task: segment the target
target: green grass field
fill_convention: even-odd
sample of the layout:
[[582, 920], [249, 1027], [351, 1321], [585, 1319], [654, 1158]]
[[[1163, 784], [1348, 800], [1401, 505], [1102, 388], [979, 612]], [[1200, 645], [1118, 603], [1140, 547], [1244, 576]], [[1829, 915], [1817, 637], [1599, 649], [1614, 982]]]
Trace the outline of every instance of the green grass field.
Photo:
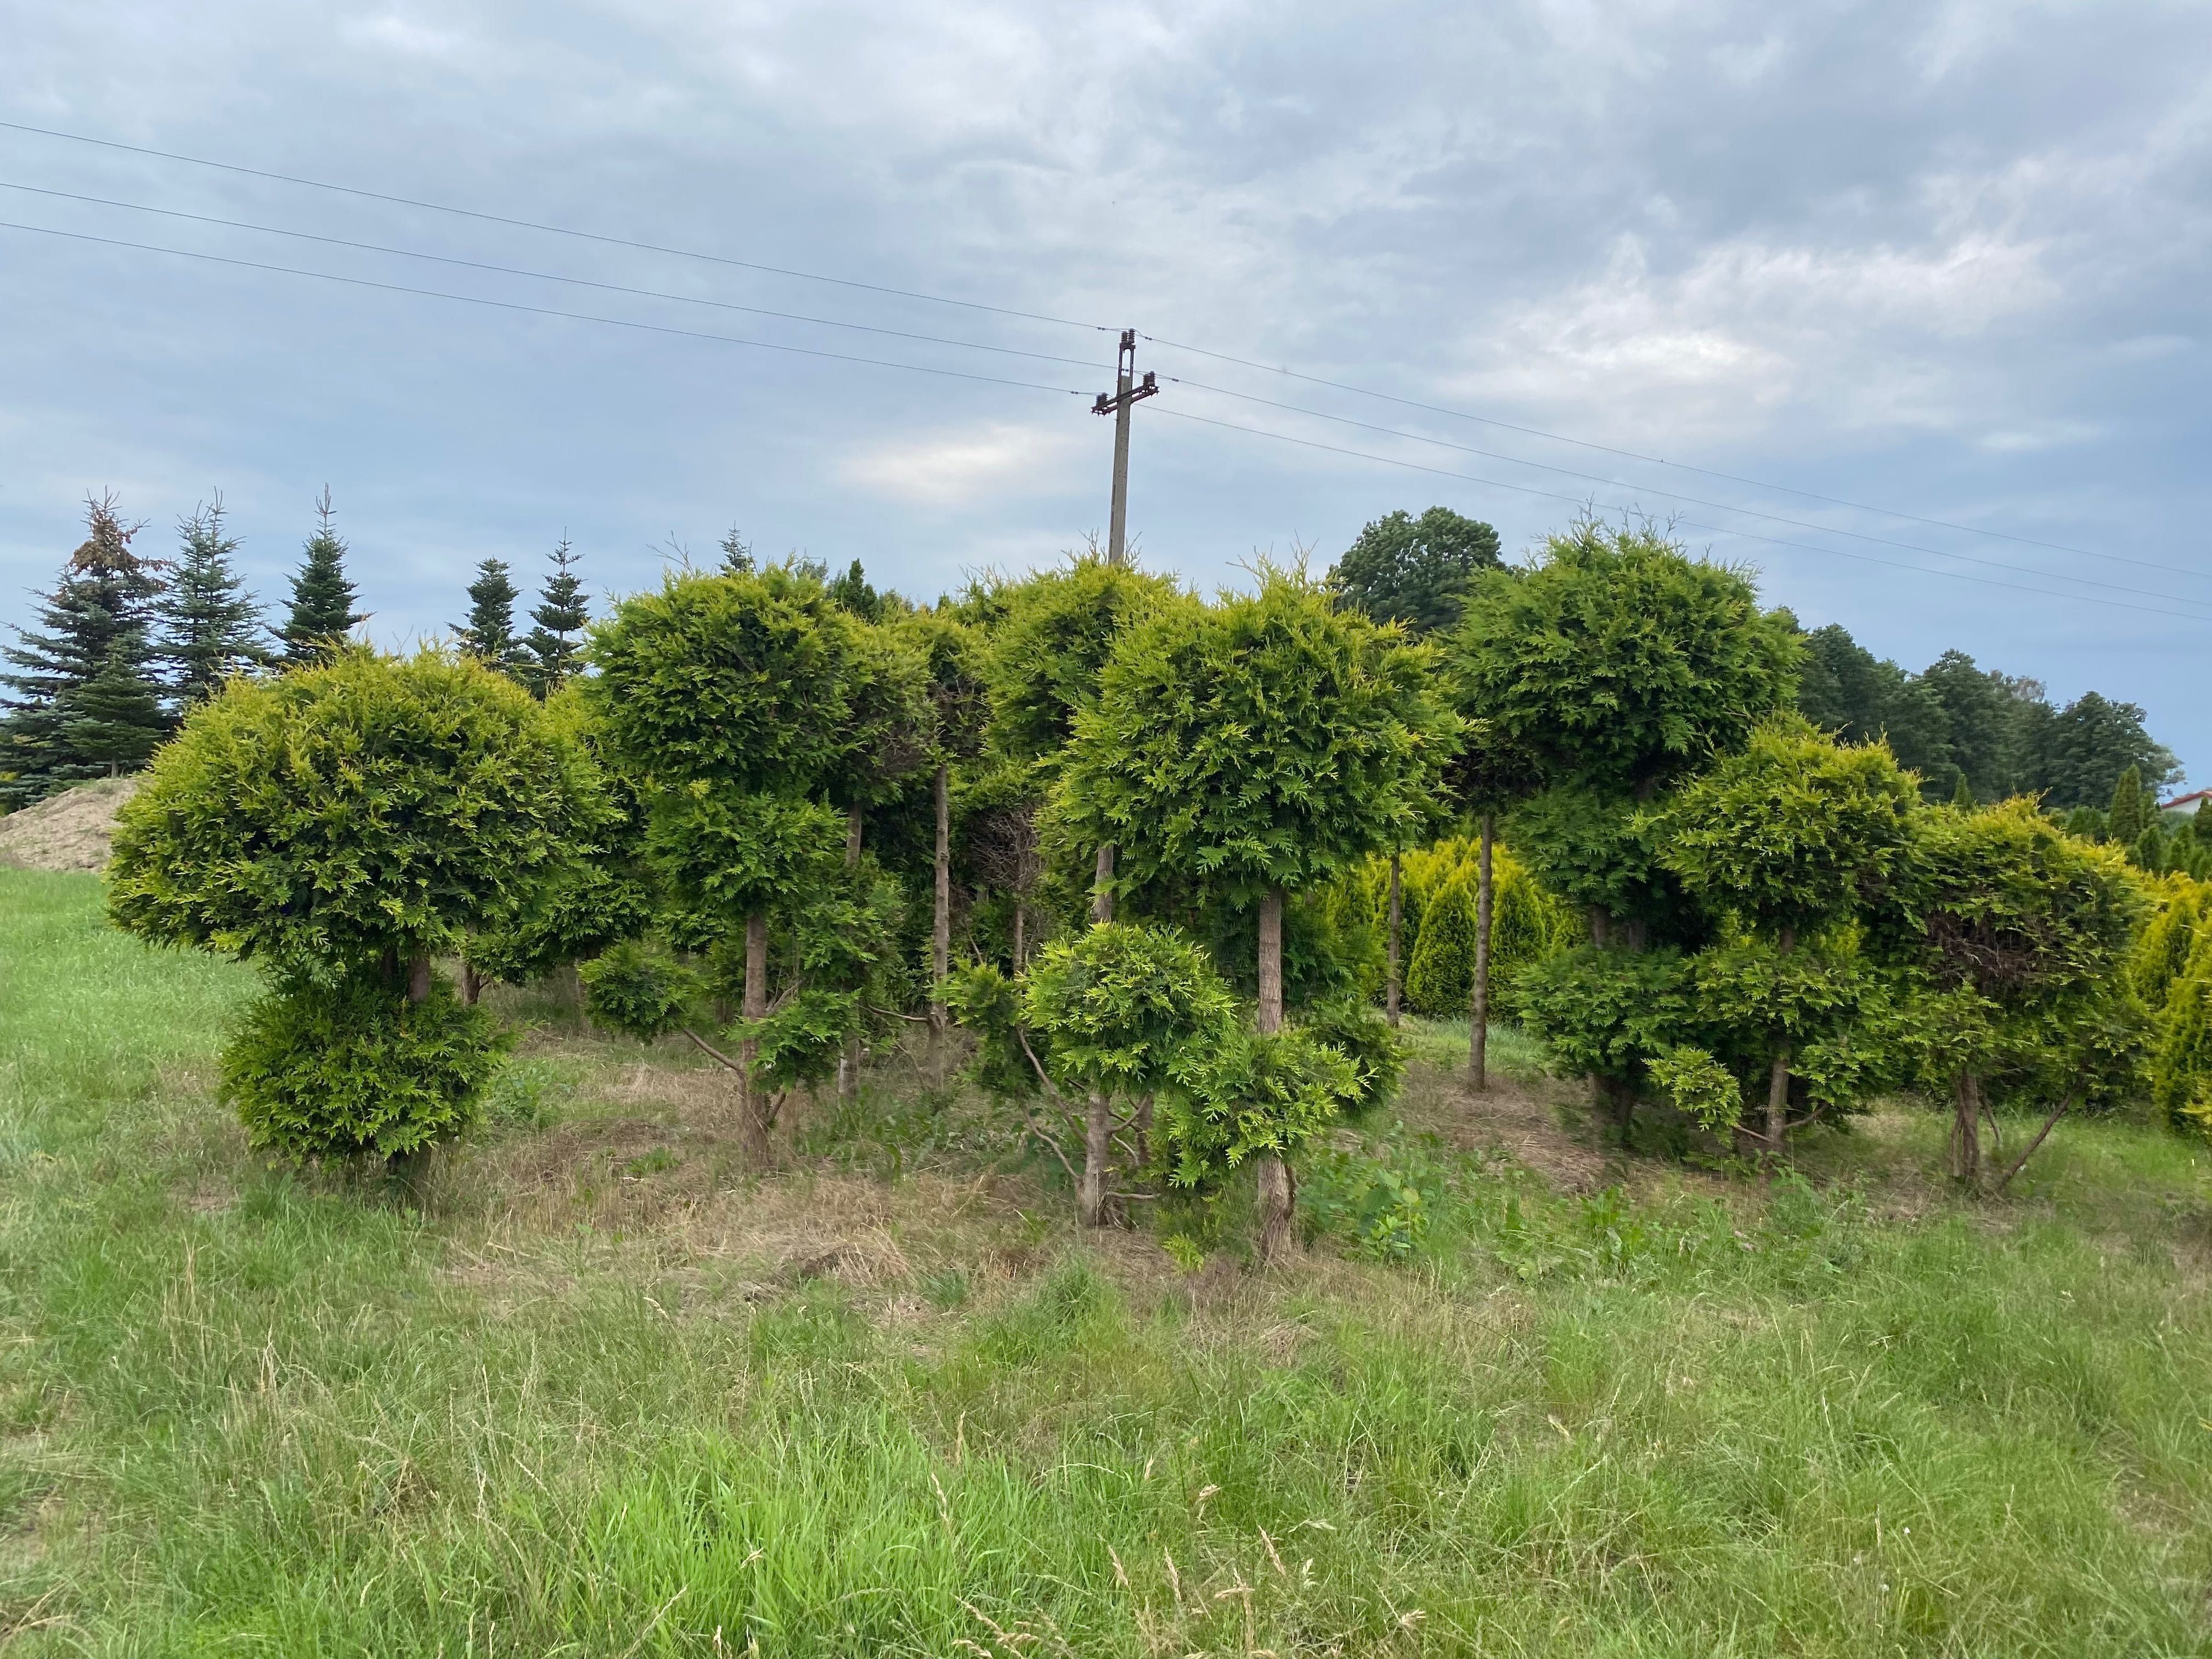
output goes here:
[[[212, 1056], [252, 976], [209, 960], [155, 955], [100, 927], [95, 878], [0, 872], [0, 1645], [28, 1655], [2167, 1655], [2212, 1653], [2212, 1168], [2190, 1144], [2130, 1124], [2067, 1124], [2004, 1202], [1961, 1204], [1931, 1179], [1937, 1127], [1904, 1111], [1807, 1148], [1810, 1179], [1761, 1188], [1654, 1159], [1620, 1168], [1622, 1185], [1575, 1194], [1459, 1132], [1449, 1029], [1422, 1030], [1402, 1115], [1320, 1166], [1307, 1194], [1334, 1231], [1288, 1272], [1246, 1272], [1229, 1217], [1210, 1261], [1188, 1273], [1159, 1244], [1163, 1228], [1211, 1237], [1191, 1206], [1093, 1243], [1074, 1235], [1067, 1195], [986, 1109], [896, 1073], [858, 1109], [801, 1124], [787, 1173], [743, 1180], [716, 1133], [719, 1084], [678, 1056], [546, 1031], [529, 1038], [480, 1131], [409, 1194], [262, 1168], [211, 1095]], [[1425, 1190], [1428, 1231], [1395, 1259], [1363, 1260], [1348, 1244], [1370, 1157]], [[1525, 1079], [1536, 1057], [1501, 1036], [1501, 1066]]]

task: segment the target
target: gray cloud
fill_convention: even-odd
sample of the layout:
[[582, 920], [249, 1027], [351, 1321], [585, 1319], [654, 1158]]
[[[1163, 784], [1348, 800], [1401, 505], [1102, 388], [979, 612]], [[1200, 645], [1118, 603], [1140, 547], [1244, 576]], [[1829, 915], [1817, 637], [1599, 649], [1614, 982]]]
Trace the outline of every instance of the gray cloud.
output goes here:
[[[1376, 513], [1444, 500], [1527, 544], [1571, 509], [1502, 483], [1682, 515], [1689, 540], [1762, 566], [1769, 594], [1914, 664], [1954, 644], [2069, 695], [2090, 685], [2141, 702], [2183, 756], [2212, 765], [2212, 702], [2200, 693], [2212, 600], [2204, 468], [2212, 209], [2212, 16], [2199, 4], [1504, 4], [1484, 7], [543, 4], [0, 3], [12, 61], [0, 116], [652, 241], [1118, 326], [1722, 471], [2178, 568], [2158, 570], [1952, 532], [1411, 410], [1148, 344], [1163, 373], [1514, 456], [1486, 459], [1174, 386], [1140, 419], [1133, 520], [1152, 559], [1212, 582], [1256, 548], [1334, 550]], [[797, 358], [0, 230], [0, 587], [47, 580], [84, 489], [112, 486], [156, 526], [220, 485], [273, 592], [328, 480], [380, 633], [407, 638], [457, 616], [465, 569], [489, 553], [532, 565], [565, 527], [605, 589], [650, 581], [668, 536], [704, 549], [733, 520], [768, 550], [796, 546], [931, 592], [970, 567], [1042, 560], [1103, 523], [1106, 429], [1084, 410], [1111, 363], [1111, 336], [617, 249], [0, 131], [0, 179], [620, 283], [1086, 358], [1096, 368], [1036, 364], [296, 243], [0, 191], [0, 218], [402, 284], [1040, 381], [1082, 398]], [[1669, 490], [2019, 567], [2002, 571], [1681, 504]], [[1495, 480], [1441, 477], [1176, 420], [1177, 410]], [[1846, 552], [2073, 595], [2046, 598], [1844, 558]]]

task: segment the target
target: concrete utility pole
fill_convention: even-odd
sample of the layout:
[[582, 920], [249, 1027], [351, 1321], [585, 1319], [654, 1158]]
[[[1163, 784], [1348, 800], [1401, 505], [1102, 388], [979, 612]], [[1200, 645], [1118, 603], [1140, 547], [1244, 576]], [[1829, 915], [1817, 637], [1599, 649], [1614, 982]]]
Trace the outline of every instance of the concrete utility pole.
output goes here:
[[[1108, 556], [1109, 565], [1118, 567], [1126, 563], [1126, 531], [1128, 462], [1132, 409], [1136, 402], [1158, 393], [1155, 374], [1147, 371], [1140, 384], [1136, 382], [1134, 368], [1135, 330], [1121, 331], [1117, 361], [1117, 386], [1114, 395], [1098, 394], [1093, 407], [1094, 414], [1115, 416], [1115, 428]], [[1097, 848], [1092, 913], [1094, 921], [1111, 921], [1114, 912], [1113, 879], [1115, 857], [1115, 846], [1109, 842]]]
[[1126, 530], [1128, 463], [1132, 409], [1136, 402], [1158, 393], [1155, 374], [1146, 371], [1140, 384], [1134, 380], [1135, 330], [1125, 328], [1121, 336], [1117, 365], [1117, 389], [1114, 395], [1098, 394], [1093, 407], [1094, 414], [1115, 416], [1115, 428], [1108, 556], [1109, 563], [1119, 566], [1126, 562]]

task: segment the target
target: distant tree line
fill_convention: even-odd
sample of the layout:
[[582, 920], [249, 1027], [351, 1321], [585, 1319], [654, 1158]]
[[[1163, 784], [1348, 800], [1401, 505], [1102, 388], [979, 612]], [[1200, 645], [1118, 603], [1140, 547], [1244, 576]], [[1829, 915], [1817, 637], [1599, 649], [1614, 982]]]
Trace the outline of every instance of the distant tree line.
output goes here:
[[[192, 708], [215, 695], [230, 678], [324, 663], [364, 620], [327, 488], [315, 501], [316, 526], [306, 541], [282, 622], [275, 625], [236, 568], [239, 538], [229, 531], [221, 492], [177, 521], [175, 556], [155, 557], [139, 545], [145, 525], [125, 521], [112, 493], [87, 498], [87, 539], [70, 555], [53, 586], [33, 598], [33, 619], [0, 653], [9, 669], [0, 679], [0, 811], [20, 807], [76, 783], [137, 769]], [[579, 671], [589, 616], [574, 551], [565, 539], [556, 550], [527, 632], [517, 635], [513, 611], [520, 596], [501, 561], [485, 560], [469, 591], [470, 617], [456, 630], [465, 647], [543, 698]]]
[[1799, 709], [1817, 725], [1851, 743], [1885, 739], [1900, 764], [1919, 775], [1923, 793], [1934, 801], [1960, 798], [1986, 804], [2019, 795], [2039, 796], [2046, 807], [2061, 810], [2108, 805], [2123, 774], [2133, 770], [2139, 786], [2156, 787], [2179, 775], [2175, 756], [2148, 736], [2142, 708], [2088, 691], [2061, 708], [2052, 707], [2040, 682], [1981, 668], [1967, 653], [1952, 649], [1917, 674], [1867, 651], [1840, 625], [1830, 624], [1808, 632], [1797, 698]]

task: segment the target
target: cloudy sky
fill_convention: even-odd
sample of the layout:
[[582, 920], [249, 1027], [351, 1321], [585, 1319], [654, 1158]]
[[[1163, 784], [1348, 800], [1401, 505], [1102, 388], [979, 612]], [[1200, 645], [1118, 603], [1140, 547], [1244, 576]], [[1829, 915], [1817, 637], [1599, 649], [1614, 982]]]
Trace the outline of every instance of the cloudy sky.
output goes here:
[[[1017, 5], [441, 0], [439, 5], [0, 0], [0, 120], [375, 192], [356, 195], [0, 127], [0, 619], [15, 620], [76, 540], [83, 495], [112, 488], [159, 551], [176, 515], [221, 489], [254, 581], [275, 597], [327, 483], [380, 639], [410, 640], [457, 618], [469, 569], [489, 555], [533, 571], [565, 532], [603, 593], [649, 584], [674, 546], [707, 556], [732, 526], [765, 554], [797, 550], [930, 596], [975, 568], [1044, 562], [1105, 525], [1110, 428], [1088, 413], [1125, 325], [1169, 386], [1138, 412], [1130, 525], [1148, 562], [1212, 585], [1259, 552], [1331, 558], [1370, 517], [1439, 502], [1489, 520], [1522, 550], [1587, 501], [1673, 518], [1686, 542], [1758, 567], [1768, 597], [1917, 667], [1952, 646], [2070, 697], [2090, 687], [2144, 704], [2154, 732], [2211, 782], [2212, 7], [2175, 3], [1652, 3]], [[376, 199], [379, 195], [596, 234], [598, 240]]]

